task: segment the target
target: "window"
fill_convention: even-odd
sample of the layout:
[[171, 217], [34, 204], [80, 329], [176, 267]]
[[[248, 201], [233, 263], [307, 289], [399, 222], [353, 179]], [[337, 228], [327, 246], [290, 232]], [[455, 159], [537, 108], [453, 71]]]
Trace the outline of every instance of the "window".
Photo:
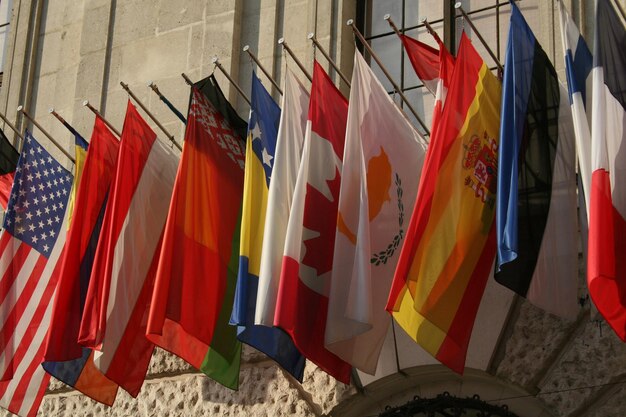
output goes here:
[[[420, 20], [425, 17], [447, 46], [454, 51], [464, 28], [486, 63], [495, 71], [496, 64], [469, 25], [454, 7], [454, 0], [363, 0], [358, 2], [357, 23], [375, 52], [380, 58], [388, 71], [427, 126], [430, 126], [434, 99], [417, 77], [399, 40], [384, 16], [388, 13], [400, 31], [425, 43], [436, 47], [436, 43]], [[462, 0], [461, 5], [500, 62], [504, 60], [510, 8], [507, 1], [497, 0]], [[539, 21], [539, 0], [522, 0], [519, 5], [531, 25]], [[374, 60], [370, 58], [370, 63], [374, 72], [390, 94], [394, 93], [392, 85]], [[407, 115], [417, 126], [417, 121], [408, 110]], [[451, 23], [448, 32], [444, 31], [447, 21]], [[399, 97], [394, 97], [397, 103], [401, 103]]]
[[0, 0], [0, 87], [2, 84], [2, 76], [4, 72], [4, 65], [6, 60], [8, 39], [12, 6], [12, 0]]

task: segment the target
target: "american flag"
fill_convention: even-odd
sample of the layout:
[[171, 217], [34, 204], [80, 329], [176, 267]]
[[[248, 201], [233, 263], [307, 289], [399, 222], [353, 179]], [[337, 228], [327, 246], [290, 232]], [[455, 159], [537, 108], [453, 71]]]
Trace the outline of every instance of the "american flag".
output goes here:
[[48, 376], [40, 365], [42, 360], [44, 339], [49, 325], [57, 279], [56, 264], [64, 247], [66, 231], [66, 208], [74, 176], [65, 169], [27, 132], [25, 136], [25, 143], [18, 163], [0, 241], [0, 406], [22, 416], [30, 416], [36, 414], [49, 380]]

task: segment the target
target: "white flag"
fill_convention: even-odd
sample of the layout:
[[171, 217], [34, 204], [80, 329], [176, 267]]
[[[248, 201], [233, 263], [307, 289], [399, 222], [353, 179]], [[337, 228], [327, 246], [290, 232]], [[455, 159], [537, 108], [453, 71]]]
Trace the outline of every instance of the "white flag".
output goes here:
[[357, 50], [355, 57], [347, 125], [337, 225], [325, 341], [327, 349], [364, 372], [374, 374], [391, 318], [385, 309], [390, 287], [406, 229], [413, 210], [426, 149], [423, 139], [395, 105]]
[[286, 72], [283, 100], [281, 104], [282, 109], [274, 159], [273, 171], [268, 193], [268, 199], [263, 242], [255, 316], [255, 324], [274, 326], [274, 317], [288, 220], [302, 152], [309, 104], [309, 94], [305, 88], [288, 68]]

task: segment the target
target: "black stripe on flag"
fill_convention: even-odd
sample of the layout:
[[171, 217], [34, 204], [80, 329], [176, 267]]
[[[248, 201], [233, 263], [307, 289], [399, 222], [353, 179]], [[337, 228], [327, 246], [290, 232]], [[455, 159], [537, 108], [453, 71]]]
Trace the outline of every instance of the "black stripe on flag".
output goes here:
[[560, 100], [560, 88], [555, 70], [547, 56], [539, 44], [535, 41], [532, 75], [522, 142], [520, 146], [519, 159], [518, 196], [518, 256], [514, 261], [503, 264], [495, 276], [496, 280], [522, 296], [526, 296], [534, 273], [546, 225], [550, 207], [553, 171], [558, 139], [558, 123]]
[[0, 130], [0, 176], [12, 172], [14, 172], [19, 158], [19, 153], [12, 145], [1, 129]]

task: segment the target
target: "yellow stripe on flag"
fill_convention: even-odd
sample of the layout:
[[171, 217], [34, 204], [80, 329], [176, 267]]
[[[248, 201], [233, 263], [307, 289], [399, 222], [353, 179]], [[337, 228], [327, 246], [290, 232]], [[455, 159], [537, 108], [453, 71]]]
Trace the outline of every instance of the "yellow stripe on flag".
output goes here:
[[499, 114], [499, 109], [489, 107], [495, 90], [499, 97], [500, 85], [494, 76], [486, 76], [489, 70], [483, 63], [476, 87], [476, 94], [468, 110], [466, 119], [440, 170], [441, 174], [434, 191], [430, 217], [410, 268], [405, 287], [400, 294], [398, 311], [393, 313], [394, 317], [410, 336], [432, 354], [436, 355], [455, 317], [473, 273], [484, 249], [495, 214], [495, 206], [486, 206], [473, 188], [466, 183], [463, 162], [466, 151], [476, 136], [485, 134], [490, 138], [498, 138], [499, 119], [492, 116]]
[[248, 272], [258, 277], [260, 272], [261, 255], [268, 195], [268, 189], [265, 177], [265, 171], [260, 160], [252, 149], [252, 140], [250, 134], [247, 139], [246, 154], [246, 166], [244, 180], [244, 189], [242, 209], [242, 215], [240, 249], [240, 256], [244, 256], [248, 258]]
[[74, 181], [70, 192], [70, 196], [68, 202], [68, 223], [68, 231], [71, 226], [73, 215], [74, 206], [76, 198], [77, 191], [79, 187], [81, 178], [85, 163], [87, 152], [88, 151], [78, 145], [75, 145], [75, 166]]

